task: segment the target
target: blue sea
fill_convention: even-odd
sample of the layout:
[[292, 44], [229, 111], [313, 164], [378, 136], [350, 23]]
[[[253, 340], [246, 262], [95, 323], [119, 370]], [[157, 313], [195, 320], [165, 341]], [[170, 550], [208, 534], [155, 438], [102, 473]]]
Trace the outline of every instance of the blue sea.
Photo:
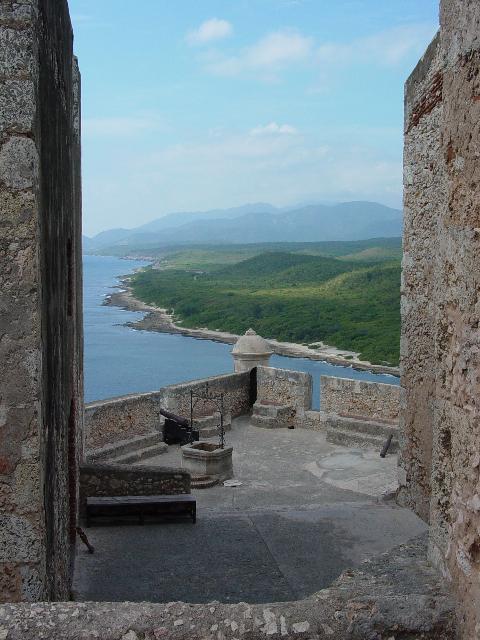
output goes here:
[[[116, 307], [103, 305], [104, 297], [113, 292], [119, 277], [148, 264], [142, 261], [123, 260], [115, 257], [83, 256], [84, 273], [85, 398], [86, 402], [133, 393], [153, 391], [163, 386], [233, 371], [233, 360], [230, 353], [232, 346], [208, 340], [201, 340], [184, 336], [136, 330], [124, 326], [125, 323], [142, 317], [142, 313], [126, 311]], [[314, 408], [318, 409], [320, 404], [319, 377], [325, 375], [396, 384], [400, 384], [397, 377], [374, 374], [312, 360], [274, 355], [271, 359], [272, 366], [306, 372], [312, 374], [314, 386]]]

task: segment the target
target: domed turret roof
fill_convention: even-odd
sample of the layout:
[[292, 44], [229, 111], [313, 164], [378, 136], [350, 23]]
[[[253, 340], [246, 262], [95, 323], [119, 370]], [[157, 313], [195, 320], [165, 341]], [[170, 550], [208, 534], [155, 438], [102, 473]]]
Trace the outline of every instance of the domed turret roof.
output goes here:
[[272, 354], [273, 352], [266, 340], [257, 334], [254, 330], [250, 328], [246, 331], [245, 335], [241, 336], [237, 341], [232, 351], [232, 354], [250, 354], [254, 355], [259, 354]]

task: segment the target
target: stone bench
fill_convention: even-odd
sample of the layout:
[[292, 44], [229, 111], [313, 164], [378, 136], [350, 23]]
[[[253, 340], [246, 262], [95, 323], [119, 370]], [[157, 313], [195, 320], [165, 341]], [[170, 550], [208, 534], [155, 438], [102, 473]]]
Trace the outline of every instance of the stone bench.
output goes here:
[[397, 453], [399, 449], [399, 444], [400, 428], [398, 423], [384, 420], [360, 418], [335, 414], [325, 415], [326, 437], [328, 443], [351, 447], [376, 450], [380, 452], [387, 439], [392, 435], [393, 437], [389, 449], [390, 454]]
[[[193, 419], [194, 426], [199, 432], [200, 440], [211, 438], [219, 435], [220, 423], [220, 412], [215, 413], [207, 416], [198, 417]], [[231, 430], [232, 417], [230, 412], [226, 412], [224, 415], [224, 420], [223, 424], [225, 432]]]

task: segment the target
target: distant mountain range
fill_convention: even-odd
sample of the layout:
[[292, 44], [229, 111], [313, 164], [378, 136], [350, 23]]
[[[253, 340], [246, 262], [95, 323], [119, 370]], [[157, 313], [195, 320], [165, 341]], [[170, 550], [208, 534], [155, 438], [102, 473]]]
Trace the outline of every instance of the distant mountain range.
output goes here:
[[402, 234], [402, 211], [374, 202], [356, 201], [337, 204], [316, 204], [288, 209], [279, 209], [267, 203], [257, 203], [229, 209], [200, 212], [186, 212], [172, 213], [133, 229], [114, 229], [102, 232], [92, 238], [84, 237], [84, 250], [89, 253], [107, 253], [110, 246], [118, 256], [120, 248], [127, 255], [130, 248], [148, 248], [153, 246], [179, 244], [239, 244], [263, 242], [301, 242], [333, 240], [361, 240], [376, 237], [396, 237]]

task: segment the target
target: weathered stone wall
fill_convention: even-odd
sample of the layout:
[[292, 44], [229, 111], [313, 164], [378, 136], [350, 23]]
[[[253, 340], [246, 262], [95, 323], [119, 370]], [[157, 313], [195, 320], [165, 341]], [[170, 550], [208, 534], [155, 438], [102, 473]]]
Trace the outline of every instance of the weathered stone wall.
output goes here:
[[3, 0], [0, 4], [0, 320], [1, 327], [0, 358], [2, 365], [0, 395], [0, 601], [69, 598], [71, 558], [76, 518], [77, 466], [82, 411], [81, 307], [80, 160], [79, 75], [72, 51], [72, 34], [66, 0], [25, 0], [13, 2]]
[[297, 425], [302, 428], [316, 431], [320, 431], [325, 429], [325, 423], [321, 411], [308, 410], [310, 411], [305, 411], [304, 417], [301, 423]]
[[216, 602], [205, 605], [178, 602], [165, 604], [140, 603], [84, 603], [80, 602], [27, 605], [6, 605], [0, 609], [0, 629], [8, 640], [78, 640], [82, 638], [100, 638], [104, 640], [188, 640], [288, 639], [307, 640], [356, 640], [398, 638], [413, 640], [455, 640], [453, 605], [446, 585], [426, 561], [424, 540], [416, 539], [405, 545], [361, 564], [358, 568], [347, 571], [329, 587], [304, 600], [269, 604], [225, 604]]
[[[161, 429], [159, 411], [160, 407], [183, 417], [190, 418], [190, 391], [203, 391], [208, 382], [209, 392], [217, 394], [223, 393], [225, 410], [230, 411], [233, 417], [249, 413], [254, 400], [252, 395], [254, 391], [251, 385], [251, 374], [247, 373], [228, 374], [166, 387], [156, 392], [127, 396], [86, 404], [85, 417], [86, 449], [90, 450]], [[197, 418], [209, 415], [216, 409], [211, 403], [200, 402], [195, 406], [194, 415]]]
[[398, 386], [381, 383], [367, 382], [358, 380], [321, 376], [320, 382], [321, 390], [321, 412], [328, 414], [337, 414], [341, 416], [347, 416], [380, 420], [390, 422], [398, 422], [400, 407], [400, 390]]
[[98, 448], [137, 436], [149, 433], [160, 429], [159, 411], [159, 393], [155, 392], [121, 397], [90, 403], [85, 406], [85, 419], [86, 451]]
[[[163, 408], [188, 418], [190, 417], [190, 391], [203, 392], [208, 384], [209, 394], [224, 394], [224, 404], [226, 411], [230, 411], [233, 418], [246, 414], [250, 411], [253, 404], [255, 391], [254, 387], [254, 379], [249, 372], [243, 372], [223, 375], [166, 387], [160, 391], [160, 401]], [[210, 415], [217, 410], [215, 404], [200, 402], [195, 406], [194, 417], [198, 418]]]
[[295, 416], [294, 420], [295, 426], [301, 427], [306, 425], [305, 414], [311, 409], [312, 401], [312, 377], [308, 374], [301, 372], [262, 366], [257, 368], [257, 398], [258, 402], [287, 405], [292, 405], [295, 412]]
[[446, 182], [440, 126], [443, 112], [442, 90], [443, 80], [443, 59], [439, 33], [431, 44], [406, 83], [405, 92], [404, 205], [404, 225], [402, 279], [401, 394], [401, 431], [409, 446], [402, 446], [399, 479], [403, 486], [408, 481], [408, 492], [401, 488], [400, 502], [411, 507], [425, 520], [429, 521], [430, 503], [430, 483], [432, 459], [435, 384], [436, 372], [435, 345], [435, 324], [437, 301], [435, 266], [439, 253], [439, 221], [446, 204]]
[[85, 514], [86, 497], [121, 496], [134, 495], [167, 495], [190, 494], [191, 478], [190, 473], [184, 469], [164, 468], [156, 466], [140, 465], [129, 467], [118, 465], [94, 463], [83, 463], [80, 468], [80, 511], [81, 515]]
[[[406, 172], [405, 193], [406, 207], [404, 276], [402, 358], [406, 436], [403, 460], [406, 487], [404, 493], [419, 513], [430, 520], [430, 556], [452, 581], [458, 597], [461, 637], [470, 639], [477, 636], [480, 628], [480, 335], [480, 166], [478, 152], [480, 145], [480, 5], [477, 0], [442, 0], [441, 5], [441, 30], [437, 51], [423, 71], [407, 83], [406, 106]], [[432, 76], [428, 64], [442, 71], [441, 96], [430, 110], [424, 108], [415, 119], [411, 117], [423, 87], [429, 89], [421, 77]], [[409, 283], [411, 264], [429, 275], [426, 282], [429, 304], [421, 302], [426, 295], [423, 281]], [[423, 227], [426, 217], [431, 217], [429, 234]], [[424, 241], [415, 241], [417, 229]]]

